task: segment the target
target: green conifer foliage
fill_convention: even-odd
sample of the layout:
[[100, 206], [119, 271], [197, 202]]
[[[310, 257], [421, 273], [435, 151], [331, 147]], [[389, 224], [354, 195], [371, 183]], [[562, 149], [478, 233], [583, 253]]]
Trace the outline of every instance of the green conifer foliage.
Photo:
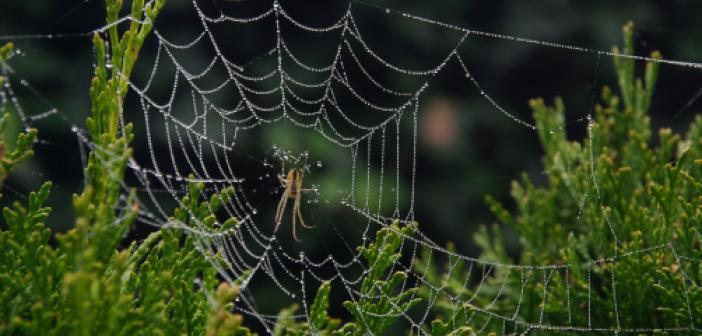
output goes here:
[[[474, 238], [483, 249], [481, 265], [447, 252], [447, 265], [437, 265], [429, 249], [411, 263], [416, 275], [399, 268], [404, 240], [416, 234], [417, 224], [396, 222], [377, 231], [370, 241], [357, 249], [365, 271], [356, 298], [339, 304], [348, 312], [348, 319], [333, 318], [328, 311], [335, 301], [333, 282], [322, 282], [306, 311], [307, 321], [288, 318], [300, 309], [295, 305], [282, 310], [272, 331], [277, 335], [379, 335], [391, 333], [402, 316], [412, 316], [414, 308], [430, 302], [431, 317], [421, 331], [431, 335], [465, 335], [503, 332], [508, 323], [515, 333], [559, 325], [551, 334], [583, 333], [595, 330], [613, 332], [662, 329], [687, 332], [702, 324], [702, 310], [700, 229], [702, 217], [702, 116], [695, 119], [685, 137], [663, 128], [654, 138], [648, 115], [658, 71], [658, 62], [649, 62], [640, 70], [632, 58], [614, 57], [619, 94], [604, 86], [582, 142], [566, 139], [563, 102], [557, 98], [549, 106], [541, 98], [530, 101], [544, 153], [543, 162], [549, 183], [538, 187], [525, 175], [512, 185], [515, 213], [488, 196], [486, 202], [501, 224], [510, 227], [520, 237], [521, 249], [516, 260], [506, 254], [500, 226], [483, 227]], [[90, 90], [92, 106], [86, 125], [91, 144], [82, 193], [74, 196], [75, 224], [66, 234], [57, 234], [45, 226], [52, 209], [45, 205], [52, 184], [48, 182], [28, 197], [26, 204], [14, 203], [4, 208], [0, 239], [0, 335], [250, 335], [249, 323], [233, 309], [248, 271], [231, 283], [223, 282], [212, 266], [224, 257], [207, 252], [197, 234], [188, 234], [183, 228], [204, 225], [215, 234], [238, 228], [238, 218], [227, 218], [218, 228], [213, 214], [234, 195], [231, 187], [206, 197], [203, 183], [191, 183], [168, 223], [142, 241], [123, 248], [125, 232], [133, 225], [139, 210], [132, 190], [124, 202], [122, 182], [131, 152], [132, 126], [119, 124], [129, 78], [142, 45], [166, 0], [132, 0], [130, 23], [116, 24], [123, 6], [122, 0], [106, 0], [107, 31], [93, 37], [97, 62]], [[33, 128], [11, 140], [5, 139], [6, 111], [0, 111], [0, 187], [12, 169], [31, 155], [37, 131]], [[625, 25], [623, 54], [633, 55], [633, 24]], [[6, 68], [13, 45], [0, 47], [0, 66]], [[483, 275], [478, 285], [470, 281], [476, 272]]]
[[[549, 106], [541, 98], [530, 101], [544, 153], [543, 162], [548, 183], [543, 186], [535, 185], [526, 174], [512, 184], [512, 197], [516, 205], [515, 214], [489, 196], [487, 203], [499, 222], [515, 231], [521, 244], [521, 250], [516, 261], [505, 252], [500, 226], [484, 227], [476, 234], [475, 240], [483, 249], [482, 260], [515, 265], [554, 265], [546, 268], [491, 268], [491, 276], [473, 290], [464, 288], [461, 281], [468, 275], [459, 269], [448, 275], [435, 271], [430, 278], [437, 283], [446, 283], [448, 291], [461, 298], [476, 296], [471, 306], [458, 308], [477, 311], [470, 324], [494, 331], [502, 331], [506, 322], [510, 331], [539, 330], [539, 326], [562, 326], [556, 333], [583, 332], [595, 330], [616, 332], [666, 329], [690, 332], [702, 322], [702, 289], [698, 286], [702, 278], [699, 263], [702, 253], [700, 248], [702, 165], [702, 118], [697, 116], [685, 136], [675, 134], [669, 129], [661, 129], [654, 139], [648, 115], [658, 71], [658, 62], [648, 62], [643, 69], [643, 78], [636, 77], [636, 63], [633, 59], [615, 57], [614, 61], [620, 94], [607, 87], [602, 88], [600, 100], [587, 124], [587, 136], [581, 141], [566, 140], [564, 119], [565, 106], [559, 97]], [[624, 26], [624, 50], [614, 48], [612, 52], [633, 55], [633, 23]], [[446, 301], [437, 305], [439, 316], [447, 316], [457, 308]], [[650, 57], [659, 60], [662, 56], [655, 51]]]

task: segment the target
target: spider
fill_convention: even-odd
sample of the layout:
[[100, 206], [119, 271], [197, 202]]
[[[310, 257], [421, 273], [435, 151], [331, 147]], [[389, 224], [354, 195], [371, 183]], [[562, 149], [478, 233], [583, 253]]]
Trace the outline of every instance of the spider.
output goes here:
[[292, 235], [295, 241], [300, 242], [296, 234], [296, 220], [299, 218], [301, 226], [305, 228], [314, 228], [314, 225], [310, 226], [305, 224], [301, 214], [301, 203], [302, 193], [304, 192], [317, 191], [314, 189], [302, 188], [302, 183], [304, 176], [304, 169], [298, 169], [294, 168], [289, 170], [285, 176], [284, 161], [281, 166], [281, 173], [277, 176], [284, 190], [284, 191], [278, 204], [275, 219], [275, 233], [281, 224], [287, 204], [289, 199], [293, 199], [294, 203], [292, 211]]

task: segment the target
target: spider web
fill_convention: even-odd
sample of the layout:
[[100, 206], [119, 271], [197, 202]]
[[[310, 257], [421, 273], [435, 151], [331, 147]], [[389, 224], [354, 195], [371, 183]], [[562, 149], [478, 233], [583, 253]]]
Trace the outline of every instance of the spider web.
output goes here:
[[[514, 122], [534, 130], [536, 126], [511, 114], [482, 89], [461, 56], [461, 47], [468, 36], [477, 35], [601, 55], [614, 55], [606, 52], [475, 31], [383, 8], [388, 13], [458, 33], [453, 47], [441, 55], [436, 63], [422, 69], [403, 67], [383, 58], [366, 40], [355, 20], [354, 8], [365, 4], [353, 1], [337, 21], [327, 26], [310, 26], [297, 20], [275, 1], [269, 9], [250, 17], [233, 17], [220, 10], [209, 13], [198, 0], [192, 0], [192, 11], [201, 25], [201, 32], [190, 41], [175, 43], [156, 27], [156, 56], [149, 77], [141, 83], [129, 83], [143, 108], [143, 122], [148, 150], [147, 160], [134, 160], [129, 164], [147, 194], [142, 199], [152, 211], [143, 213], [142, 221], [158, 226], [177, 226], [196, 236], [205, 255], [222, 255], [224, 259], [211, 259], [213, 265], [228, 282], [243, 276], [241, 303], [236, 309], [256, 320], [270, 334], [277, 319], [276, 311], [260, 311], [254, 293], [255, 288], [271, 282], [281, 299], [301, 305], [303, 314], [290, 316], [299, 320], [309, 319], [310, 287], [327, 280], [345, 290], [348, 298], [354, 301], [363, 299], [359, 284], [368, 269], [349, 243], [358, 238], [364, 246], [379, 228], [391, 228], [390, 223], [399, 218], [406, 222], [415, 220], [416, 175], [418, 112], [423, 92], [432, 84], [432, 80], [450, 64], [464, 73], [467, 85], [473, 85], [488, 104]], [[451, 251], [438, 245], [420, 231], [416, 236], [403, 236], [402, 258], [391, 267], [411, 275], [405, 285], [417, 284], [430, 288], [429, 299], [411, 313], [385, 317], [400, 317], [412, 333], [423, 334], [434, 304], [442, 297], [454, 303], [470, 304], [474, 309], [467, 319], [481, 334], [492, 320], [502, 321], [504, 333], [524, 333], [534, 330], [581, 332], [650, 332], [654, 331], [619, 325], [616, 273], [610, 272], [614, 312], [613, 325], [593, 325], [591, 321], [592, 282], [588, 279], [587, 293], [576, 293], [569, 285], [569, 273], [575, 271], [569, 265], [516, 265], [483, 261]], [[360, 227], [360, 237], [340, 237], [348, 247], [349, 255], [314, 258], [285, 243], [289, 235], [274, 233], [270, 214], [260, 210], [267, 203], [254, 204], [246, 178], [237, 173], [238, 141], [249, 131], [279, 123], [289, 123], [302, 130], [310, 130], [349, 154], [351, 163], [348, 193], [339, 203], [357, 214], [351, 224]], [[169, 201], [178, 203], [187, 182], [203, 182], [210, 191], [218, 192], [231, 185], [235, 186], [235, 195], [225, 208], [226, 216], [239, 218], [242, 224], [225, 232], [213, 231], [201, 222], [193, 226], [168, 220], [169, 208], [161, 205]], [[556, 288], [566, 288], [569, 321], [572, 314], [587, 314], [587, 324], [548, 325], [544, 323], [544, 305], [534, 320], [523, 320], [518, 316], [525, 286], [542, 286], [544, 303]], [[225, 52], [215, 32], [249, 24], [274, 30], [272, 48], [248, 60], [239, 61]], [[314, 65], [296, 55], [284, 36], [287, 29], [335, 37], [338, 43], [329, 60], [322, 65]], [[448, 275], [463, 269], [464, 289], [472, 288], [472, 298], [449, 291], [442, 283], [434, 283], [412, 264], [421, 250], [427, 251], [429, 260], [449, 259]], [[278, 160], [302, 165], [301, 169], [310, 171], [305, 159], [317, 153], [302, 153], [303, 159], [284, 149], [274, 148], [272, 158], [258, 159], [278, 194], [281, 188], [276, 180]], [[591, 277], [592, 269], [666, 249], [681, 262], [671, 243], [590, 261], [580, 267]], [[501, 315], [493, 309], [504, 295], [503, 289], [511, 277], [517, 277], [522, 285], [517, 307], [513, 315]], [[404, 77], [405, 88], [389, 86], [371, 70], [374, 66]], [[490, 302], [479, 304], [475, 300], [484, 285], [491, 280], [502, 283]], [[211, 58], [203, 64], [186, 64], [179, 55], [194, 49], [202, 50]], [[170, 73], [173, 79], [169, 90], [159, 92], [153, 83], [159, 72]], [[174, 109], [179, 98], [192, 101], [192, 108], [184, 111]], [[666, 60], [660, 62], [700, 69], [699, 64]], [[693, 324], [686, 327], [665, 329], [669, 332], [691, 332], [697, 330]], [[592, 197], [600, 197], [593, 166], [591, 182], [596, 192]], [[409, 181], [409, 191], [403, 195], [400, 180]], [[165, 201], [155, 193], [162, 190], [171, 199]], [[154, 143], [165, 139], [167, 152]], [[640, 60], [651, 60], [646, 57], [619, 55]], [[379, 174], [371, 174], [371, 167], [378, 167]], [[479, 279], [476, 287], [469, 283], [475, 278]], [[588, 130], [594, 121], [588, 116]], [[608, 226], [616, 225], [606, 216]], [[389, 199], [389, 207], [382, 206]]]
[[[10, 53], [5, 61], [0, 60], [0, 77], [4, 78], [3, 84], [0, 88], [0, 111], [5, 111], [11, 108], [17, 116], [21, 125], [25, 130], [31, 128], [38, 121], [54, 116], [59, 115], [59, 110], [52, 104], [27, 80], [15, 74], [14, 69], [7, 63], [13, 58], [23, 55], [23, 51], [18, 48], [14, 48]], [[25, 106], [25, 102], [19, 98], [21, 96], [29, 96], [34, 97], [38, 104], [33, 104], [30, 109]]]
[[[376, 231], [399, 219], [406, 224], [422, 217], [415, 212], [417, 167], [418, 115], [424, 93], [435, 78], [448, 68], [463, 72], [466, 87], [473, 87], [489, 106], [516, 124], [535, 130], [537, 126], [512, 114], [484, 91], [462, 56], [464, 42], [472, 35], [591, 54], [657, 62], [694, 69], [702, 68], [701, 64], [634, 56], [473, 30], [353, 0], [335, 22], [326, 26], [311, 26], [297, 20], [276, 1], [266, 10], [251, 17], [233, 17], [219, 9], [205, 8], [204, 1], [192, 0], [190, 12], [200, 24], [201, 32], [188, 41], [176, 42], [156, 25], [154, 32], [155, 59], [146, 67], [148, 76], [128, 83], [144, 113], [140, 116], [123, 115], [123, 122], [134, 122], [144, 130], [136, 135], [137, 153], [129, 163], [133, 177], [124, 183], [140, 185], [141, 222], [160, 228], [179, 227], [197, 239], [198, 247], [226, 281], [233, 282], [243, 276], [242, 293], [235, 308], [272, 335], [278, 311], [263, 311], [257, 302], [256, 287], [273, 288], [282, 301], [300, 304], [302, 314], [288, 316], [296, 320], [309, 320], [310, 290], [326, 280], [345, 291], [348, 299], [356, 302], [364, 297], [359, 285], [369, 268], [352, 247], [357, 242], [365, 247]], [[467, 319], [481, 335], [492, 321], [501, 321], [504, 333], [527, 333], [531, 331], [651, 333], [655, 330], [620, 325], [616, 273], [610, 271], [614, 311], [611, 325], [592, 325], [593, 269], [667, 250], [680, 265], [699, 261], [677, 253], [672, 242], [593, 260], [580, 265], [519, 265], [481, 260], [446, 249], [421, 232], [413, 236], [403, 235], [402, 256], [391, 268], [410, 275], [404, 286], [419, 285], [429, 287], [430, 297], [411, 312], [399, 316], [411, 334], [424, 334], [435, 304], [441, 299], [473, 307]], [[275, 231], [270, 208], [276, 204], [283, 189], [278, 178], [286, 173], [282, 165], [309, 173], [303, 184], [317, 191], [306, 195], [307, 204], [319, 202], [324, 206], [339, 206], [354, 216], [343, 220], [358, 229], [342, 233], [335, 229], [339, 242], [347, 246], [347, 255], [309, 256], [288, 242], [291, 238], [285, 230]], [[427, 67], [414, 70], [383, 58], [367, 41], [355, 18], [355, 7], [367, 7], [447, 31], [455, 42]], [[309, 136], [319, 136], [348, 154], [347, 182], [343, 195], [333, 200], [324, 193], [324, 184], [314, 184], [318, 168], [332, 163], [315, 159], [324, 153], [294, 151], [275, 143], [262, 156], [240, 148], [247, 134], [283, 124]], [[221, 213], [214, 213], [218, 227], [228, 218], [238, 218], [241, 224], [225, 231], [214, 230], [191, 215], [193, 221], [188, 225], [170, 218], [173, 206], [187, 208], [180, 200], [190, 182], [204, 183], [207, 193], [217, 193], [233, 185], [235, 192]], [[542, 303], [547, 301], [557, 289], [566, 289], [568, 321], [584, 320], [588, 323], [546, 324], [544, 303], [532, 321], [518, 317], [527, 286], [543, 287]], [[226, 42], [217, 38], [217, 32], [239, 26], [272, 30], [272, 46], [258, 55], [237, 57], [224, 51]], [[300, 58], [284, 36], [288, 30], [335, 39], [336, 46], [321, 66]], [[443, 283], [428, 279], [428, 264], [423, 271], [414, 264], [422, 252], [428, 260], [448, 260], [446, 272], [462, 276], [464, 293], [454, 293]], [[518, 296], [519, 303], [512, 315], [496, 313], [499, 303], [506, 295]], [[587, 288], [570, 288], [569, 273], [586, 272], [588, 280]], [[487, 283], [498, 281], [492, 300], [486, 303], [476, 300]], [[581, 196], [600, 198], [591, 142], [591, 181], [594, 193]], [[394, 86], [383, 82], [382, 70], [403, 77], [402, 84]], [[503, 291], [511, 278], [520, 279], [521, 293], [507, 293]], [[693, 325], [656, 331], [688, 333], [700, 331]], [[261, 170], [257, 176], [246, 176], [246, 164]], [[207, 62], [195, 61], [188, 52], [207, 56]], [[165, 87], [157, 78], [166, 75], [173, 79]], [[590, 116], [586, 116], [588, 132], [595, 123]], [[192, 108], [179, 108], [185, 100]], [[78, 130], [84, 143], [91, 144]], [[605, 215], [610, 228], [615, 224]], [[282, 227], [289, 225], [289, 213]], [[612, 240], [619, 241], [612, 229]], [[308, 224], [325, 225], [314, 220]]]

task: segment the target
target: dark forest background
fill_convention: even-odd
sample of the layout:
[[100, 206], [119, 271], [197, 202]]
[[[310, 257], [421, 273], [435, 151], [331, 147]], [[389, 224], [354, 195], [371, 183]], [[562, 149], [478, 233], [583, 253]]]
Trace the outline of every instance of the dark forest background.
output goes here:
[[[417, 215], [423, 232], [439, 242], [454, 241], [463, 254], [475, 255], [472, 232], [480, 225], [495, 221], [482, 200], [486, 193], [509, 203], [509, 184], [524, 171], [541, 183], [540, 147], [534, 131], [513, 121], [488, 104], [456, 69], [452, 68], [440, 76], [425, 95], [420, 114], [417, 190]], [[71, 35], [88, 32], [104, 24], [104, 3], [99, 0], [79, 1], [12, 0], [0, 2], [0, 39], [14, 42], [22, 52], [12, 61], [18, 97], [29, 114], [38, 114], [55, 107], [61, 115], [37, 121], [41, 140], [36, 147], [36, 156], [8, 181], [7, 197], [20, 198], [46, 179], [56, 181], [53, 196], [54, 214], [48, 221], [57, 228], [66, 229], [72, 225], [70, 195], [81, 189], [82, 171], [78, 141], [70, 129], [73, 124], [82, 127], [90, 106], [88, 91], [94, 61], [90, 37]], [[702, 1], [594, 1], [456, 0], [437, 1], [373, 1], [378, 6], [395, 9], [472, 29], [603, 50], [620, 43], [622, 25], [629, 20], [636, 22], [636, 54], [644, 55], [655, 49], [661, 50], [665, 58], [692, 61], [702, 61], [702, 20]], [[586, 131], [584, 117], [589, 113], [601, 85], [614, 85], [610, 58], [592, 54], [471, 35], [460, 52], [475, 77], [492, 97], [518, 118], [531, 121], [527, 103], [529, 98], [563, 96], [567, 110], [567, 130], [571, 138], [578, 139]], [[420, 24], [369, 6], [354, 4], [354, 14], [360, 28], [383, 56], [399, 64], [426, 66], [435, 62], [456, 39], [456, 33]], [[702, 102], [694, 99], [702, 85], [702, 72], [689, 68], [664, 65], [655, 97], [652, 118], [654, 125], [682, 131], [702, 106]], [[333, 22], [347, 5], [345, 1], [288, 1], [280, 4], [302, 22], [317, 25]], [[190, 36], [202, 28], [185, 19], [192, 7], [189, 0], [169, 0], [157, 24], [158, 29], [169, 32], [169, 36]], [[245, 36], [232, 35], [230, 45], [245, 51], [273, 45], [269, 35], [252, 33]], [[303, 35], [287, 34], [288, 44], [300, 46], [306, 59], [321, 58]], [[219, 0], [199, 0], [221, 6], [250, 6], [251, 12], [271, 5], [269, 1], [250, 0], [242, 4]], [[249, 143], [270, 137], [270, 133], [260, 132], [250, 134]], [[134, 105], [126, 107], [126, 113], [139, 117], [140, 109]], [[41, 34], [68, 34], [68, 37], [30, 38]], [[136, 138], [134, 145], [138, 152], [144, 149], [143, 139]], [[154, 49], [145, 47], [143, 59], [151, 59]], [[308, 209], [313, 217], [326, 216], [320, 210]], [[262, 174], [252, 167], [248, 175]], [[31, 84], [32, 89], [22, 85], [22, 79]], [[293, 133], [280, 139], [296, 139]], [[280, 129], [282, 135], [296, 130]]]

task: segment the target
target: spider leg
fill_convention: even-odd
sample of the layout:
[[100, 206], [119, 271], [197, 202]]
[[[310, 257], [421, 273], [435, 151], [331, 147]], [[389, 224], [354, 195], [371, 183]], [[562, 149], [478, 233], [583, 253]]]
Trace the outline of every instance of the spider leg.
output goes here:
[[275, 227], [274, 232], [277, 232], [278, 228], [282, 222], [282, 220], [287, 203], [289, 196], [290, 191], [289, 188], [286, 188], [278, 204], [275, 219], [276, 226]]
[[[300, 242], [301, 242], [300, 238], [299, 240], [296, 233], [296, 223], [295, 210], [298, 206], [298, 204], [299, 203], [295, 202], [292, 211], [292, 235], [295, 241]], [[299, 196], [299, 193], [296, 195]]]
[[297, 216], [300, 220], [300, 223], [302, 227], [310, 229], [315, 227], [314, 225], [310, 226], [305, 224], [305, 223], [301, 214], [301, 195], [302, 195], [299, 191], [296, 195], [295, 200], [295, 204], [294, 211], [297, 212], [293, 214], [293, 217]]

